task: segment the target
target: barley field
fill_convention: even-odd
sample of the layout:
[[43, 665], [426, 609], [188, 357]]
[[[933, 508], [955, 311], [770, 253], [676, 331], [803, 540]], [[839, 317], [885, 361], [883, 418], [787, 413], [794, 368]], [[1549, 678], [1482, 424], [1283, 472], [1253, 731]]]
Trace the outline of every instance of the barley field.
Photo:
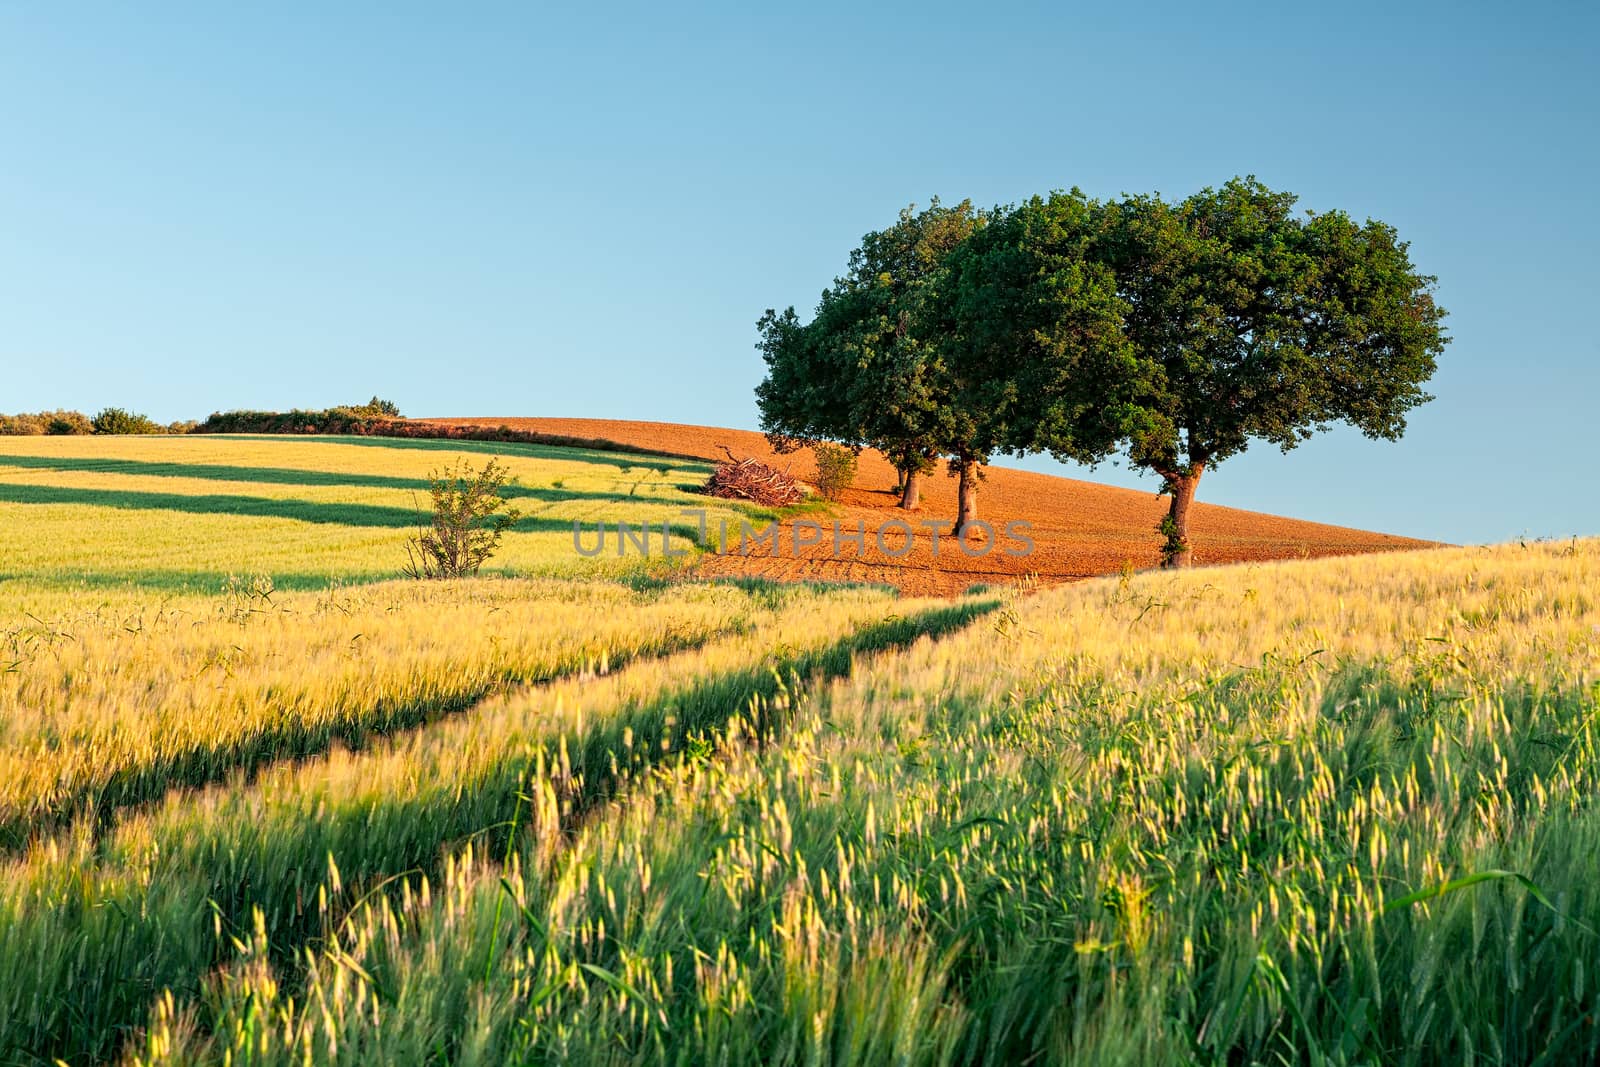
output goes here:
[[573, 517], [672, 518], [703, 474], [687, 462], [524, 446], [486, 446], [515, 467], [528, 516], [482, 579], [427, 583], [393, 580], [428, 471], [473, 445], [336, 440], [79, 438], [6, 443], [0, 466], [0, 1063], [257, 1064], [1338, 1064], [1575, 1063], [1600, 1053], [1600, 637], [1600, 541], [1465, 548], [1141, 574], [921, 600], [878, 587], [695, 582], [683, 564], [580, 558], [569, 549]]
[[333, 581], [362, 582], [398, 576], [405, 544], [427, 502], [428, 474], [455, 459], [497, 455], [517, 479], [508, 496], [524, 515], [487, 571], [525, 576], [619, 576], [636, 572], [636, 562], [608, 554], [590, 562], [572, 551], [572, 524], [624, 521], [671, 527], [675, 550], [687, 549], [697, 531], [682, 508], [706, 508], [711, 523], [738, 514], [688, 490], [705, 481], [709, 464], [619, 453], [513, 444], [348, 437], [259, 438], [242, 436], [123, 437], [0, 437], [0, 514], [9, 532], [0, 561], [9, 601], [41, 615], [60, 613], [52, 592], [72, 597], [63, 606], [93, 601], [96, 592], [114, 606], [137, 612], [188, 592], [214, 593], [219, 579], [270, 575], [279, 590], [319, 590]]

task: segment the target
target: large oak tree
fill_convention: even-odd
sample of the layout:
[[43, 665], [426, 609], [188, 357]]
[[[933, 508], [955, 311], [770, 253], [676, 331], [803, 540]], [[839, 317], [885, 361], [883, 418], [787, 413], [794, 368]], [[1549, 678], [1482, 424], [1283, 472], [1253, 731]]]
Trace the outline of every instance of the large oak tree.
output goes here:
[[1131, 374], [1104, 383], [1116, 400], [1107, 409], [1122, 423], [1131, 463], [1159, 474], [1170, 499], [1163, 559], [1171, 567], [1190, 564], [1189, 514], [1202, 473], [1261, 440], [1287, 451], [1334, 423], [1349, 423], [1371, 438], [1395, 440], [1404, 432], [1407, 412], [1431, 398], [1423, 390], [1448, 339], [1442, 329], [1443, 309], [1432, 299], [1434, 278], [1418, 272], [1393, 228], [1376, 220], [1359, 224], [1341, 212], [1296, 216], [1294, 196], [1239, 178], [1172, 204], [1156, 196], [1130, 196], [1104, 207], [1091, 257], [1114, 272], [1119, 297], [1125, 304], [1123, 328], [1135, 360]]

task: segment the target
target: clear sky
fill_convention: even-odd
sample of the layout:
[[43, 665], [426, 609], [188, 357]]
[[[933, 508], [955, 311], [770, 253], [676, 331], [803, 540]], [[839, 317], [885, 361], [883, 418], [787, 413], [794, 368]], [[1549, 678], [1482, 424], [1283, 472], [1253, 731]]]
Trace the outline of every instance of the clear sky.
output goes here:
[[[806, 315], [861, 235], [932, 195], [989, 205], [1076, 184], [1095, 196], [1155, 190], [1174, 196], [1249, 173], [1315, 207], [1392, 222], [1438, 285], [1454, 340], [1404, 442], [1382, 445], [1336, 431], [1286, 456], [1261, 445], [1206, 476], [1202, 500], [1458, 542], [1600, 533], [1600, 342], [1593, 327], [1600, 234], [1600, 4], [1538, 4], [1116, 5], [767, 5], [546, 8], [532, 4], [28, 4], [0, 3], [0, 411], [123, 406], [169, 421], [237, 407], [323, 406], [383, 395], [412, 415], [574, 415], [755, 426], [755, 321], [765, 307], [796, 304]], [[1089, 476], [1153, 490], [1156, 483], [1105, 466]]]

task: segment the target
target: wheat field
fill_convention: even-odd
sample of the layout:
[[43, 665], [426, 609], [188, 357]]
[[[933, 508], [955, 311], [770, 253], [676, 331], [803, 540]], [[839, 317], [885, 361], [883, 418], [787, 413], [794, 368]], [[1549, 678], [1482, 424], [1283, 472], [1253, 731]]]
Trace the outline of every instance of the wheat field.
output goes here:
[[[914, 601], [880, 588], [697, 582], [642, 562], [575, 559], [552, 527], [517, 530], [491, 576], [446, 584], [392, 581], [407, 523], [379, 524], [449, 452], [320, 440], [89, 440], [0, 457], [0, 513], [10, 534], [0, 569], [0, 1062], [800, 1064], [1569, 1063], [1600, 1053], [1600, 747], [1600, 540], [1232, 566]], [[696, 472], [675, 461], [505, 446], [526, 488], [584, 494], [548, 499], [549, 520], [681, 508]]]

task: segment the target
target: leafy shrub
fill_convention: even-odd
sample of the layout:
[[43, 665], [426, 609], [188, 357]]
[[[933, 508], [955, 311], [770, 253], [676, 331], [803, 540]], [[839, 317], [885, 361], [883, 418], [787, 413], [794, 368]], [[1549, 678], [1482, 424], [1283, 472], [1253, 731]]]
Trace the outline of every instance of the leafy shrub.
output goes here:
[[45, 421], [45, 433], [52, 435], [86, 435], [94, 432], [92, 421], [81, 412], [70, 410], [57, 410], [50, 412], [42, 412], [39, 417]]
[[155, 434], [164, 433], [166, 428], [142, 414], [132, 413], [118, 407], [107, 407], [97, 414], [92, 421], [93, 432], [98, 434], [121, 435]]
[[499, 546], [503, 533], [521, 517], [517, 509], [509, 507], [501, 492], [511, 480], [508, 470], [492, 456], [482, 470], [474, 470], [465, 458], [430, 475], [431, 525], [420, 525], [417, 536], [408, 541], [405, 573], [412, 578], [450, 578], [474, 575]]
[[837, 501], [845, 490], [853, 483], [857, 472], [858, 460], [857, 453], [852, 449], [839, 445], [823, 442], [812, 447], [817, 469], [816, 482], [819, 493], [828, 501]]
[[21, 413], [14, 415], [0, 415], [0, 436], [10, 436], [39, 435], [45, 433], [45, 424], [38, 415]]
[[362, 413], [391, 418], [398, 418], [402, 416], [397, 405], [392, 402], [373, 396], [367, 404], [352, 408], [352, 410]]
[[91, 421], [78, 411], [57, 410], [32, 413], [20, 413], [13, 415], [0, 415], [0, 436], [15, 436], [53, 434], [87, 434], [92, 432]]

